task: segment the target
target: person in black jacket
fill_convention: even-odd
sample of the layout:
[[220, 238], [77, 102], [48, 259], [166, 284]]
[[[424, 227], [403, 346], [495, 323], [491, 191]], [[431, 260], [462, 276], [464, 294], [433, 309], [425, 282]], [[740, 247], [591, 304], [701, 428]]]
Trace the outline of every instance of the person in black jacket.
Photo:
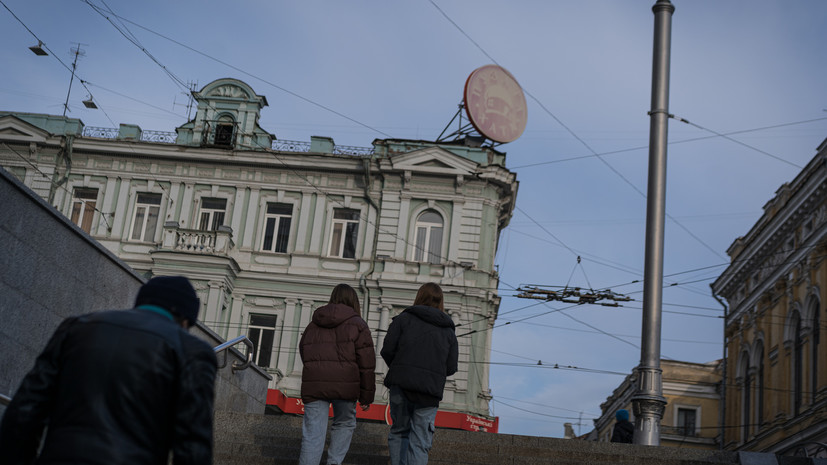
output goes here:
[[627, 443], [631, 444], [633, 442], [634, 426], [629, 420], [629, 410], [621, 409], [617, 411], [615, 416], [617, 420], [613, 428], [611, 442], [620, 443]]
[[389, 368], [383, 384], [390, 389], [390, 412], [393, 423], [388, 438], [391, 465], [418, 465], [427, 463], [435, 429], [434, 423], [439, 403], [442, 398], [446, 377], [455, 374], [458, 368], [458, 345], [453, 321], [444, 310], [442, 289], [436, 283], [426, 283], [419, 289], [413, 305], [394, 318], [388, 330], [380, 353]]
[[[216, 358], [211, 346], [185, 331], [198, 320], [199, 301], [190, 282], [184, 277], [155, 277], [140, 288], [134, 309], [97, 312], [68, 318], [61, 323], [21, 384], [4, 414], [0, 428], [0, 464], [59, 464], [70, 463], [166, 465], [171, 450], [175, 465], [212, 464], [212, 419]], [[46, 436], [39, 457], [37, 451], [46, 425]]]

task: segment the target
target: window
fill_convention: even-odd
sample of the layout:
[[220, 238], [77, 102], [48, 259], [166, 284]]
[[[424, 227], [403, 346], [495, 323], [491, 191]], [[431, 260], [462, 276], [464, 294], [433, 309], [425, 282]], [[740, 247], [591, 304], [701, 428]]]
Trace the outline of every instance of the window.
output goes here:
[[763, 349], [763, 345], [759, 345], [757, 351], [757, 367], [755, 379], [756, 389], [756, 400], [755, 429], [757, 431], [759, 430], [764, 417], [764, 386], [765, 380], [764, 361], [763, 357], [764, 353]]
[[360, 216], [359, 211], [350, 209], [334, 209], [334, 215], [329, 253], [330, 256], [344, 258], [355, 258], [355, 254], [358, 235], [358, 223]]
[[741, 390], [742, 398], [741, 412], [742, 438], [743, 443], [747, 441], [750, 435], [750, 426], [751, 414], [750, 410], [752, 402], [751, 396], [752, 382], [749, 371], [749, 354], [746, 352], [742, 352], [739, 371], [742, 381]]
[[76, 188], [73, 193], [72, 206], [71, 221], [79, 226], [84, 231], [91, 234], [92, 222], [95, 210], [98, 190], [87, 188]]
[[811, 302], [811, 306], [813, 317], [811, 328], [811, 334], [810, 338], [811, 342], [811, 361], [810, 365], [811, 369], [810, 378], [811, 384], [810, 388], [811, 394], [811, 403], [815, 404], [815, 396], [818, 389], [818, 351], [820, 331], [821, 331], [819, 317], [819, 304], [818, 300], [814, 299]]
[[442, 263], [441, 253], [443, 232], [443, 219], [438, 213], [432, 210], [427, 210], [419, 215], [415, 224], [415, 244], [413, 252], [413, 261], [433, 263]]
[[217, 230], [219, 226], [223, 225], [226, 209], [226, 199], [212, 198], [202, 198], [202, 202], [199, 217], [199, 229], [205, 231], [213, 231]]
[[290, 231], [292, 210], [292, 205], [279, 203], [267, 203], [265, 218], [265, 225], [262, 246], [262, 250], [271, 252], [284, 253], [287, 251], [287, 245]]
[[225, 115], [219, 118], [216, 126], [215, 139], [214, 141], [215, 145], [228, 146], [232, 146], [233, 144], [234, 123], [231, 117]]
[[677, 428], [680, 435], [687, 436], [696, 436], [697, 409], [693, 408], [678, 408], [677, 421]]
[[270, 367], [271, 357], [275, 332], [276, 319], [276, 315], [258, 314], [250, 314], [250, 322], [248, 330], [248, 336], [253, 344], [253, 360], [258, 366], [266, 368]]
[[161, 199], [161, 194], [145, 194], [137, 194], [135, 213], [131, 227], [130, 240], [148, 242], [154, 241], [154, 237], [158, 221]]
[[793, 345], [793, 358], [792, 362], [793, 376], [793, 403], [794, 415], [798, 415], [801, 409], [803, 397], [803, 346], [802, 327], [800, 315], [797, 311], [793, 318], [793, 322], [792, 327], [794, 332]]

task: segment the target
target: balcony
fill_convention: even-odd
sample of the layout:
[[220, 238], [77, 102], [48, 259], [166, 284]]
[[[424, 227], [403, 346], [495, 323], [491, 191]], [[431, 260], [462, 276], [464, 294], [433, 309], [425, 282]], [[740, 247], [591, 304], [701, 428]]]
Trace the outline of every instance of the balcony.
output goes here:
[[163, 239], [161, 247], [163, 250], [167, 250], [191, 253], [227, 256], [234, 247], [234, 243], [232, 239], [232, 229], [228, 226], [219, 226], [218, 230], [214, 231], [209, 231], [180, 228], [178, 222], [166, 222], [164, 226]]

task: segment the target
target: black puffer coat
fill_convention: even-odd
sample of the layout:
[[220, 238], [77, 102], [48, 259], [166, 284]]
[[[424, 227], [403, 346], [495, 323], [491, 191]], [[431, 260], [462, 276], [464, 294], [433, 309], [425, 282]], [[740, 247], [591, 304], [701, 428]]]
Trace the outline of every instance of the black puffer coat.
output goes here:
[[165, 316], [145, 310], [121, 310], [95, 313], [69, 318], [60, 325], [22, 383], [4, 415], [0, 429], [0, 464], [33, 464], [40, 435], [48, 421], [48, 429], [43, 450], [37, 460], [37, 464], [65, 464], [72, 463], [122, 465], [143, 464], [166, 465], [170, 449], [176, 465], [212, 463], [212, 412], [217, 358], [209, 345], [184, 330]]
[[458, 368], [458, 345], [455, 333], [455, 326], [449, 315], [436, 308], [425, 306], [411, 306], [393, 319], [385, 338], [381, 354], [389, 369], [384, 381], [385, 386], [398, 386], [404, 390], [426, 394], [438, 399], [442, 399], [446, 377], [455, 374]]
[[300, 353], [303, 364], [301, 394], [304, 402], [319, 400], [358, 400], [361, 405], [373, 404], [375, 393], [375, 350], [368, 325], [355, 310], [348, 306], [340, 304], [328, 304], [316, 310], [300, 341]]

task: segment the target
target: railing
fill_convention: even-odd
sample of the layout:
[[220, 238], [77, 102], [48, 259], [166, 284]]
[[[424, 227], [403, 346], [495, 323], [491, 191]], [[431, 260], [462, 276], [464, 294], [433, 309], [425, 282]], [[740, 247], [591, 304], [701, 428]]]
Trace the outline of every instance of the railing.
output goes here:
[[5, 405], [9, 405], [10, 401], [11, 403], [11, 398], [3, 394], [0, 394], [0, 404]]
[[232, 230], [228, 227], [222, 226], [216, 231], [211, 231], [184, 229], [179, 228], [177, 223], [172, 222], [164, 225], [164, 235], [162, 245], [164, 249], [184, 252], [204, 254], [223, 255], [227, 255], [234, 247], [234, 242], [232, 239]]
[[[177, 133], [172, 131], [141, 130], [140, 141], [172, 144], [176, 143], [177, 137]], [[275, 151], [288, 152], [310, 152], [311, 142], [284, 140], [274, 140], [271, 145], [271, 149]], [[82, 137], [87, 137], [107, 139], [117, 139], [119, 134], [119, 128], [112, 128], [85, 126], [82, 132]], [[362, 147], [356, 146], [334, 145], [333, 153], [338, 155], [369, 156], [374, 153], [374, 147]], [[215, 130], [213, 127], [212, 132], [214, 137]]]
[[240, 343], [244, 343], [247, 347], [247, 359], [245, 363], [237, 362], [232, 365], [232, 371], [234, 372], [246, 369], [252, 364], [252, 359], [254, 348], [252, 341], [246, 336], [242, 335], [215, 347], [214, 350], [216, 354], [224, 352], [224, 361], [218, 368], [224, 368], [227, 363], [227, 353], [228, 349]]
[[820, 458], [827, 457], [827, 444], [818, 442], [804, 442], [795, 445], [779, 455], [783, 455], [799, 457], [816, 458]]

